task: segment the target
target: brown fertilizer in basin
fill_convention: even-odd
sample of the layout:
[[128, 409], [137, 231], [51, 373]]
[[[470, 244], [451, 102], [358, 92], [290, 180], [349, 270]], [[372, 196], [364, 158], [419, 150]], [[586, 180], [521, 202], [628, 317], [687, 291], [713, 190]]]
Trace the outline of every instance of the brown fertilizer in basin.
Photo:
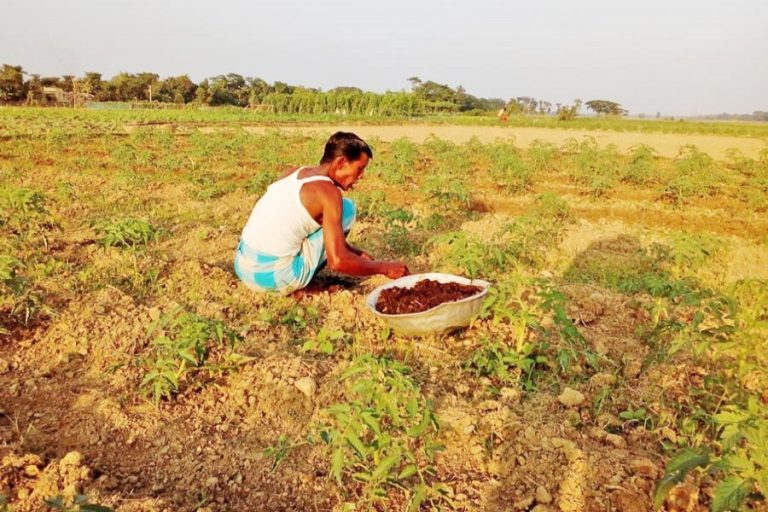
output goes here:
[[444, 303], [457, 301], [474, 295], [482, 291], [482, 287], [471, 285], [465, 285], [453, 282], [443, 283], [434, 280], [426, 279], [417, 282], [414, 286], [409, 288], [399, 287], [393, 287], [382, 290], [376, 303], [376, 310], [385, 314], [405, 314], [423, 312]]

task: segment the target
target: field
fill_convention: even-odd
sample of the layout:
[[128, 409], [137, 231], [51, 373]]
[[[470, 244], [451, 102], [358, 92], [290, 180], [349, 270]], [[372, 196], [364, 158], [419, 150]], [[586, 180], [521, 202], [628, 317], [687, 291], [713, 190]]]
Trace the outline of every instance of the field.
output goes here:
[[351, 196], [359, 209], [350, 241], [382, 259], [405, 259], [412, 271], [446, 271], [494, 283], [480, 315], [468, 329], [442, 337], [408, 338], [389, 332], [364, 305], [365, 296], [386, 278], [352, 279], [323, 270], [317, 279], [325, 291], [299, 298], [257, 295], [238, 282], [232, 270], [232, 256], [251, 207], [272, 179], [287, 166], [317, 162], [326, 137], [340, 125], [338, 119], [275, 119], [236, 111], [102, 112], [0, 108], [0, 511], [76, 510], [159, 511], [309, 511], [398, 510], [534, 511], [767, 510], [768, 468], [768, 131], [757, 125], [639, 121], [583, 120], [568, 130], [513, 119], [509, 128], [467, 118], [455, 126], [440, 118], [421, 123], [343, 122], [371, 142], [375, 158]]

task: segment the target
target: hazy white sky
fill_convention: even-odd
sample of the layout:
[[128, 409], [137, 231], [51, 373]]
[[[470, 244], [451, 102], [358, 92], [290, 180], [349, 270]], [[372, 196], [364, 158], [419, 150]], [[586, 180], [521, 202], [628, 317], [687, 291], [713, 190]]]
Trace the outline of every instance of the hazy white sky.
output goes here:
[[194, 80], [229, 72], [327, 89], [344, 84], [376, 91], [409, 89], [408, 76], [464, 87], [475, 96], [508, 98], [524, 95], [566, 104], [575, 98], [616, 100], [631, 112], [669, 115], [768, 110], [768, 0], [541, 0], [522, 3], [509, 0], [475, 0], [457, 3], [433, 0], [390, 0], [386, 2], [283, 0], [210, 0], [0, 0], [0, 63], [22, 65], [26, 71], [47, 76], [98, 71], [108, 78], [121, 71], [152, 71], [164, 76], [187, 74]]

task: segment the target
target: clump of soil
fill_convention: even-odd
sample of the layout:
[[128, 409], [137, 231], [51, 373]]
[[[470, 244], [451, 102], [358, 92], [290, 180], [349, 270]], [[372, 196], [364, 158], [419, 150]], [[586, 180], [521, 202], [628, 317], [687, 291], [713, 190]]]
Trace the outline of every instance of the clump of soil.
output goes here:
[[408, 288], [400, 287], [387, 288], [380, 293], [376, 305], [377, 311], [386, 314], [405, 314], [426, 311], [443, 303], [457, 301], [476, 294], [482, 290], [480, 286], [458, 284], [454, 282], [442, 283], [430, 279], [426, 279], [416, 283], [413, 287]]

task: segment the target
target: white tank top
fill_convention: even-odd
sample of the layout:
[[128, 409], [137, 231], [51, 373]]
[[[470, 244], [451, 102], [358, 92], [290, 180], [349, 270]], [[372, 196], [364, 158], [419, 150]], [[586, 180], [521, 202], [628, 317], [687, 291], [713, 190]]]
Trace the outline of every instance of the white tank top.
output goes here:
[[300, 192], [303, 185], [315, 181], [327, 181], [334, 183], [330, 178], [323, 176], [315, 176], [299, 179], [298, 174], [305, 167], [300, 167], [290, 175], [271, 184], [255, 205], [243, 230], [241, 238], [243, 242], [249, 249], [277, 257], [293, 256], [298, 253], [305, 239], [320, 227], [301, 202]]

